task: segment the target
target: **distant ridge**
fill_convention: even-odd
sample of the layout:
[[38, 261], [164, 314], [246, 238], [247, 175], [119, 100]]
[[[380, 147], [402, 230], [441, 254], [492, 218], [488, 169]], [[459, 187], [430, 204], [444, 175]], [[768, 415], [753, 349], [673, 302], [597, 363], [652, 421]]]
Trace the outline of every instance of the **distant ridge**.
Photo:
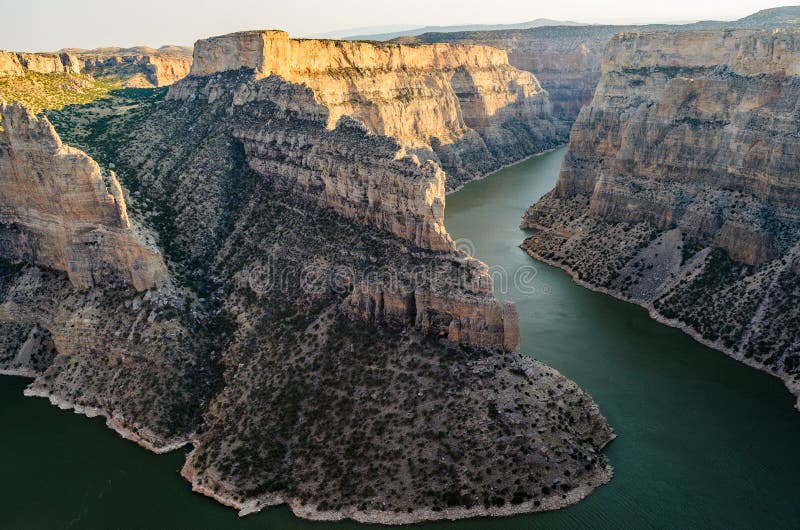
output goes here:
[[410, 38], [425, 35], [424, 42], [446, 41], [442, 34], [499, 31], [528, 30], [547, 27], [562, 26], [596, 28], [600, 31], [617, 28], [622, 32], [640, 28], [644, 30], [679, 29], [716, 29], [728, 27], [762, 29], [800, 26], [800, 6], [784, 6], [780, 7], [765, 9], [737, 20], [729, 21], [706, 20], [690, 23], [653, 23], [631, 24], [587, 24], [570, 21], [563, 21], [541, 18], [527, 22], [514, 24], [480, 25], [428, 26], [390, 32], [376, 32], [371, 34], [343, 35], [339, 37], [348, 40], [393, 40], [403, 37]]
[[84, 54], [99, 55], [119, 55], [132, 54], [153, 55], [170, 54], [192, 56], [193, 46], [165, 45], [156, 49], [148, 46], [137, 46], [128, 48], [114, 47], [103, 47], [91, 49], [73, 48], [62, 48], [55, 53], [66, 53], [78, 55]]
[[512, 24], [497, 24], [493, 25], [487, 24], [458, 25], [448, 26], [434, 26], [414, 27], [410, 29], [387, 32], [377, 32], [370, 34], [358, 34], [342, 35], [340, 38], [347, 40], [390, 40], [404, 36], [416, 36], [428, 33], [441, 33], [475, 31], [489, 31], [504, 30], [527, 29], [550, 26], [581, 26], [586, 24], [570, 21], [562, 21], [543, 18], [539, 18], [530, 21]]

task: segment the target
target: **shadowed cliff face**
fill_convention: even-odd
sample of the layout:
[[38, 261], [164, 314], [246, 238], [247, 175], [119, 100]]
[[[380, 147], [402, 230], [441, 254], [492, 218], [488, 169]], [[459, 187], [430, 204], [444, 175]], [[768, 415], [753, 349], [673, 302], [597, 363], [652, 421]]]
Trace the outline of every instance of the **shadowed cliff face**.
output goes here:
[[650, 307], [655, 315], [683, 328], [715, 347], [783, 378], [797, 392], [800, 363], [800, 337], [796, 326], [800, 279], [797, 274], [800, 240], [800, 195], [797, 109], [800, 102], [800, 33], [787, 30], [763, 31], [738, 30], [625, 34], [614, 37], [603, 58], [603, 75], [591, 105], [583, 109], [575, 126], [556, 189], [529, 210], [522, 225], [538, 230], [524, 245], [530, 252], [572, 270], [579, 279]]
[[[431, 332], [449, 335], [457, 342], [518, 349], [515, 314], [512, 322], [504, 322], [504, 311], [494, 299], [486, 265], [457, 254], [443, 224], [444, 204], [444, 173], [433, 161], [422, 162], [415, 156], [408, 156], [393, 138], [370, 134], [363, 125], [344, 117], [330, 130], [327, 108], [316, 102], [312, 91], [274, 76], [255, 81], [247, 70], [213, 76], [191, 77], [175, 85], [176, 94], [192, 93], [190, 102], [170, 94], [163, 107], [198, 115], [195, 122], [185, 127], [202, 128], [215, 136], [224, 136], [232, 157], [251, 171], [308, 202], [330, 209], [357, 224], [381, 230], [430, 253], [425, 261], [376, 269], [369, 263], [348, 265], [347, 281], [355, 290], [344, 306], [352, 316], [416, 326]], [[197, 209], [192, 203], [176, 201], [180, 196], [172, 193], [172, 200], [186, 208], [180, 215], [180, 224], [196, 222], [186, 252], [200, 256], [220, 251], [216, 242], [225, 241], [227, 227], [220, 218], [232, 214], [214, 200], [210, 208]], [[152, 156], [153, 147], [138, 146], [129, 152], [130, 160], [143, 164], [138, 173], [173, 171], [176, 176], [185, 169], [171, 166], [174, 155]], [[184, 131], [179, 128], [168, 128], [174, 135], [154, 143], [174, 149]], [[147, 176], [147, 190], [164, 188], [164, 179]], [[226, 171], [221, 169], [215, 187], [228, 186]], [[188, 156], [196, 157], [194, 144], [182, 145]], [[154, 129], [143, 135], [148, 138], [165, 133]], [[206, 171], [225, 160], [205, 162]], [[194, 189], [179, 187], [177, 193], [197, 193]], [[456, 274], [443, 273], [448, 267]], [[508, 327], [510, 340], [504, 339]], [[467, 277], [469, 284], [460, 284]]]
[[[519, 354], [518, 316], [513, 305], [501, 306], [494, 297], [487, 266], [457, 251], [442, 223], [446, 174], [437, 163], [348, 114], [336, 116], [313, 88], [272, 75], [259, 75], [248, 48], [237, 45], [234, 57], [226, 44], [211, 55], [225, 70], [176, 82], [165, 101], [142, 99], [139, 108], [107, 114], [100, 129], [87, 122], [95, 113], [83, 112], [85, 148], [104, 165], [112, 160], [134, 199], [129, 204], [156, 232], [170, 267], [170, 285], [143, 293], [100, 285], [76, 294], [61, 273], [0, 262], [0, 370], [38, 376], [27, 392], [90, 414], [105, 414], [111, 428], [155, 451], [167, 450], [191, 441], [194, 447], [182, 472], [196, 490], [247, 513], [282, 502], [304, 518], [395, 523], [548, 510], [576, 502], [612, 477], [601, 449], [614, 435], [590, 397], [559, 373]], [[427, 72], [393, 66], [397, 84], [428, 79], [436, 88], [445, 76], [429, 64]], [[364, 84], [383, 75], [366, 56], [350, 55]], [[479, 62], [464, 49], [442, 47], [425, 52]], [[71, 124], [66, 108], [55, 122]], [[241, 34], [222, 41], [239, 43]]]
[[[363, 124], [373, 133], [394, 137], [404, 148], [424, 160], [433, 159], [447, 171], [449, 188], [523, 157], [549, 148], [566, 139], [566, 129], [555, 126], [548, 97], [532, 74], [510, 67], [505, 52], [487, 47], [439, 45], [410, 46], [357, 42], [293, 40], [281, 31], [253, 31], [213, 38], [197, 42], [192, 74], [200, 76], [243, 68], [254, 69], [256, 79], [275, 74], [290, 82], [304, 84], [312, 90], [315, 100], [327, 108], [329, 128], [345, 115]], [[176, 87], [169, 97], [184, 98], [188, 96]]]

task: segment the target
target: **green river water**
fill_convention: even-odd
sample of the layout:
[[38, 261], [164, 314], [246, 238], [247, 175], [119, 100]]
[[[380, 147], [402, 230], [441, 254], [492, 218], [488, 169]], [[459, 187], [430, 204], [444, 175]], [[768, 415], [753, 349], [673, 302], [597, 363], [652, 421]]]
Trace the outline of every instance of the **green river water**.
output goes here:
[[[454, 238], [471, 240], [477, 257], [508, 274], [509, 282], [497, 281], [498, 297], [517, 302], [521, 320], [522, 350], [565, 373], [594, 397], [619, 437], [605, 450], [615, 469], [614, 480], [577, 505], [555, 512], [506, 518], [415, 525], [411, 528], [470, 530], [651, 527], [800, 528], [800, 414], [793, 407], [793, 399], [778, 380], [744, 366], [697, 343], [680, 332], [650, 320], [643, 309], [579, 287], [562, 271], [536, 262], [517, 247], [526, 234], [517, 228], [524, 209], [554, 186], [564, 149], [514, 165], [447, 197], [446, 226]], [[0, 528], [174, 528], [363, 529], [372, 527], [350, 523], [325, 524], [302, 521], [280, 506], [239, 520], [235, 512], [190, 491], [189, 484], [177, 475], [185, 454], [153, 455], [105, 428], [101, 419], [88, 419], [53, 407], [44, 399], [22, 397], [26, 379], [0, 376]], [[514, 287], [513, 276], [521, 268], [530, 278], [523, 289]]]

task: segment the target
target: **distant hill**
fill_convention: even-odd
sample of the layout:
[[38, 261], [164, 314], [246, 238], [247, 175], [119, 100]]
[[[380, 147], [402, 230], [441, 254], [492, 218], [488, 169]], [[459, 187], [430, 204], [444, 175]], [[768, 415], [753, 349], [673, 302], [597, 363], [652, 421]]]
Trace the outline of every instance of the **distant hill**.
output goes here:
[[800, 26], [800, 6], [786, 6], [776, 8], [761, 10], [756, 13], [735, 21], [737, 27], [767, 28], [772, 27], [787, 27]]
[[191, 57], [194, 48], [190, 46], [168, 45], [164, 45], [157, 49], [146, 46], [137, 46], [128, 48], [114, 47], [105, 47], [92, 49], [70, 48], [65, 48], [57, 51], [56, 53], [67, 53], [75, 55], [85, 55], [114, 56], [133, 55], [137, 54], [142, 55], [183, 55]]
[[498, 24], [494, 25], [482, 24], [443, 26], [435, 26], [413, 27], [409, 29], [386, 32], [379, 32], [343, 35], [341, 38], [348, 40], [375, 40], [382, 41], [395, 39], [399, 37], [417, 36], [427, 33], [438, 33], [484, 31], [527, 29], [550, 26], [579, 26], [584, 25], [579, 23], [570, 21], [561, 21], [543, 18], [537, 19], [525, 22], [512, 24]]
[[[346, 40], [391, 40], [424, 36], [423, 41], [429, 42], [450, 40], [443, 34], [461, 34], [461, 37], [478, 32], [525, 30], [546, 27], [577, 27], [596, 28], [597, 32], [606, 33], [613, 30], [626, 31], [641, 29], [653, 30], [668, 29], [716, 29], [728, 27], [762, 29], [800, 26], [800, 6], [786, 6], [762, 10], [743, 18], [732, 21], [721, 21], [711, 20], [682, 24], [643, 24], [601, 25], [585, 24], [569, 21], [560, 21], [542, 18], [518, 24], [441, 26], [412, 27], [384, 32], [375, 31], [369, 32], [341, 31], [338, 36], [329, 38], [342, 38]], [[410, 39], [405, 42], [414, 42]]]
[[348, 39], [355, 35], [380, 35], [384, 34], [389, 35], [395, 34], [400, 35], [407, 35], [416, 30], [422, 29], [423, 25], [419, 24], [413, 25], [405, 25], [396, 24], [392, 25], [381, 25], [353, 28], [349, 28], [341, 30], [330, 31], [306, 35], [302, 35], [301, 38], [318, 39]]

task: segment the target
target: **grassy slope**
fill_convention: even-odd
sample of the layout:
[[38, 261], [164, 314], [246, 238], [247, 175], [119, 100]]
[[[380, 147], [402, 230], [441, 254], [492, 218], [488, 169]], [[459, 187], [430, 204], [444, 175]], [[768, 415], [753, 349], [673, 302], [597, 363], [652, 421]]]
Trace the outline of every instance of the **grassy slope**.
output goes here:
[[88, 76], [65, 74], [44, 74], [30, 72], [23, 76], [15, 76], [0, 78], [0, 98], [8, 102], [13, 101], [19, 101], [32, 109], [37, 113], [44, 109], [59, 109], [68, 105], [85, 104], [106, 96], [116, 85], [108, 82], [98, 81]]

